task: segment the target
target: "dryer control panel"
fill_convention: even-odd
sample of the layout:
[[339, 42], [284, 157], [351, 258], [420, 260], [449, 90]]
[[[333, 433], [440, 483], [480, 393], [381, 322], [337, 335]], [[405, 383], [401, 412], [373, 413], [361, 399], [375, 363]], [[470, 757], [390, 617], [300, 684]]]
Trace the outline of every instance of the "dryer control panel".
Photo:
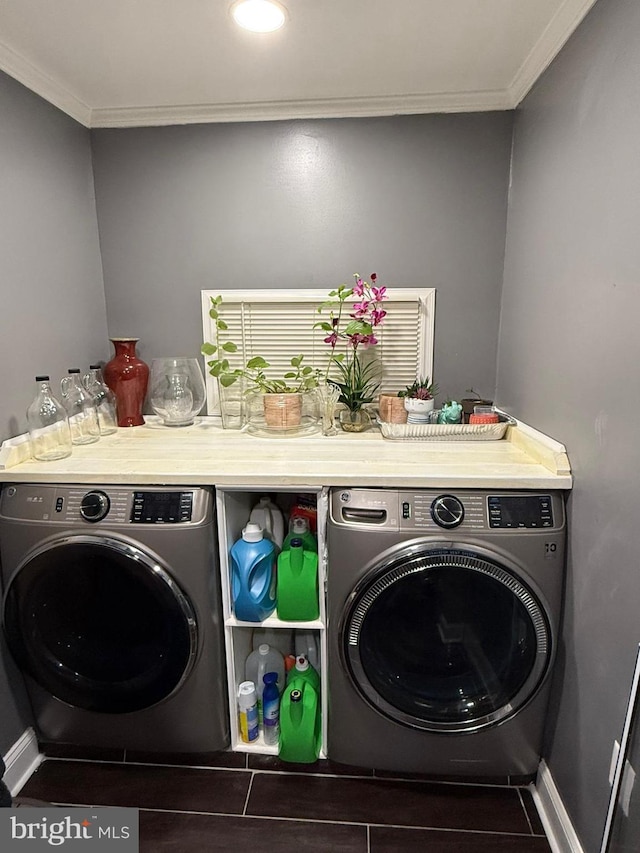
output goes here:
[[347, 489], [332, 489], [330, 512], [332, 523], [373, 530], [429, 532], [462, 531], [477, 534], [502, 531], [506, 532], [560, 529], [564, 528], [564, 506], [562, 497], [558, 492], [536, 493], [516, 491], [509, 492], [458, 490], [454, 493], [430, 489], [411, 491], [388, 489]]

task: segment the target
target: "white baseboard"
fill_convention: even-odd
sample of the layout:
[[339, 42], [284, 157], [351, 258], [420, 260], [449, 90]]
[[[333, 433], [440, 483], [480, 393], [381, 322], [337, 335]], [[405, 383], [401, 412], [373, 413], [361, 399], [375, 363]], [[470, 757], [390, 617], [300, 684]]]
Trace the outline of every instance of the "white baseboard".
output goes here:
[[27, 728], [21, 736], [3, 757], [6, 767], [6, 771], [3, 780], [14, 797], [19, 792], [43, 760], [43, 756], [39, 753], [36, 735], [32, 728]]
[[553, 853], [585, 853], [583, 848], [572, 824], [552, 775], [545, 761], [541, 760], [539, 767], [536, 784], [532, 791], [533, 797]]

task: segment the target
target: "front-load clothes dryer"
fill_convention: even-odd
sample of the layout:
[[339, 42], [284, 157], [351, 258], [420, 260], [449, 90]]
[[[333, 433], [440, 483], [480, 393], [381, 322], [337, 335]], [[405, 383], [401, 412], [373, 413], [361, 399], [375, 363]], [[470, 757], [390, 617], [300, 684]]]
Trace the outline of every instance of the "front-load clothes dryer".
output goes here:
[[40, 738], [48, 741], [149, 751], [202, 752], [222, 750], [229, 744], [227, 699], [219, 575], [216, 553], [212, 492], [201, 488], [30, 485], [6, 485], [0, 498], [0, 549], [4, 592], [3, 623], [8, 646], [24, 675]]
[[552, 667], [557, 642], [562, 599], [565, 538], [564, 502], [560, 492], [398, 490], [394, 489], [331, 489], [327, 536], [328, 558], [328, 757], [336, 762], [393, 771], [460, 776], [531, 776], [539, 764]]

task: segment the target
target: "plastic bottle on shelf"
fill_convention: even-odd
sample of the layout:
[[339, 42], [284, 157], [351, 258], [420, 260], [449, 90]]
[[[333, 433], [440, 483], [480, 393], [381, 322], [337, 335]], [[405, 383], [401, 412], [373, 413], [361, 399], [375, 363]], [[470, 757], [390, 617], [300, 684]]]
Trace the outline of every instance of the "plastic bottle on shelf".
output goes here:
[[296, 657], [302, 656], [306, 657], [312, 667], [318, 671], [320, 667], [319, 648], [319, 638], [317, 632], [309, 630], [302, 630], [296, 629], [294, 633], [295, 639], [294, 645]]
[[304, 550], [312, 551], [317, 553], [317, 542], [316, 538], [309, 528], [309, 522], [307, 518], [302, 516], [295, 516], [290, 519], [289, 527], [289, 531], [283, 542], [282, 550], [286, 550], [290, 548], [293, 539], [301, 539], [302, 541]]
[[312, 763], [316, 761], [319, 754], [321, 735], [321, 717], [318, 693], [309, 682], [300, 681], [287, 687], [282, 698], [280, 710], [280, 727], [279, 756], [283, 761], [295, 763]]
[[272, 500], [267, 496], [263, 496], [253, 508], [250, 515], [249, 521], [258, 524], [263, 530], [265, 534], [279, 549], [282, 548], [284, 537], [284, 520], [282, 512]]
[[295, 654], [294, 631], [292, 628], [286, 628], [264, 627], [260, 626], [253, 629], [252, 636], [252, 649], [258, 649], [260, 645], [264, 643], [268, 644], [271, 648], [276, 649], [285, 657], [291, 654]]
[[301, 683], [309, 683], [320, 696], [320, 676], [317, 670], [312, 666], [304, 655], [300, 655], [296, 659], [295, 667], [287, 673], [287, 687], [294, 686], [300, 686]]
[[280, 692], [276, 683], [277, 675], [275, 672], [267, 672], [263, 677], [264, 688], [263, 691], [263, 731], [264, 741], [266, 745], [278, 745], [280, 728], [279, 722], [280, 710]]
[[237, 619], [250, 622], [260, 622], [272, 613], [276, 604], [276, 565], [275, 546], [271, 541], [263, 537], [263, 531], [257, 524], [248, 523], [242, 532], [242, 538], [236, 541], [230, 550], [231, 574], [231, 588], [234, 612]]
[[281, 551], [277, 563], [277, 616], [284, 621], [312, 621], [319, 618], [318, 572], [318, 556], [316, 552], [305, 550], [301, 538], [292, 538], [289, 549]]
[[72, 444], [70, 428], [66, 409], [53, 395], [50, 385], [50, 377], [46, 375], [39, 375], [34, 378], [38, 385], [38, 391], [26, 414], [28, 427], [31, 455], [36, 459], [43, 461], [53, 461], [68, 457], [72, 451]]
[[265, 674], [271, 672], [276, 672], [277, 685], [280, 692], [285, 688], [285, 676], [284, 659], [280, 652], [265, 643], [260, 645], [258, 649], [251, 652], [248, 656], [245, 663], [245, 679], [253, 681], [256, 686], [259, 714], [260, 715], [262, 708], [262, 696], [264, 685], [263, 679]]
[[256, 740], [259, 735], [257, 697], [255, 683], [251, 681], [244, 681], [239, 685], [238, 692], [238, 706], [239, 728], [240, 736], [243, 742], [248, 743]]

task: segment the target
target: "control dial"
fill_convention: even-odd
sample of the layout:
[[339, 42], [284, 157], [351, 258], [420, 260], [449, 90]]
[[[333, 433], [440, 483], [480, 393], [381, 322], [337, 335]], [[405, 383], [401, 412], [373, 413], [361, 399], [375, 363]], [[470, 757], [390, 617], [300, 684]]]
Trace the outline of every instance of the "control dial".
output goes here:
[[109, 511], [110, 507], [110, 499], [103, 491], [91, 491], [84, 495], [81, 501], [80, 512], [81, 516], [88, 522], [97, 522], [105, 518]]
[[431, 515], [434, 522], [440, 527], [449, 529], [454, 528], [462, 523], [464, 516], [464, 508], [462, 502], [456, 497], [452, 495], [440, 495], [431, 503]]

